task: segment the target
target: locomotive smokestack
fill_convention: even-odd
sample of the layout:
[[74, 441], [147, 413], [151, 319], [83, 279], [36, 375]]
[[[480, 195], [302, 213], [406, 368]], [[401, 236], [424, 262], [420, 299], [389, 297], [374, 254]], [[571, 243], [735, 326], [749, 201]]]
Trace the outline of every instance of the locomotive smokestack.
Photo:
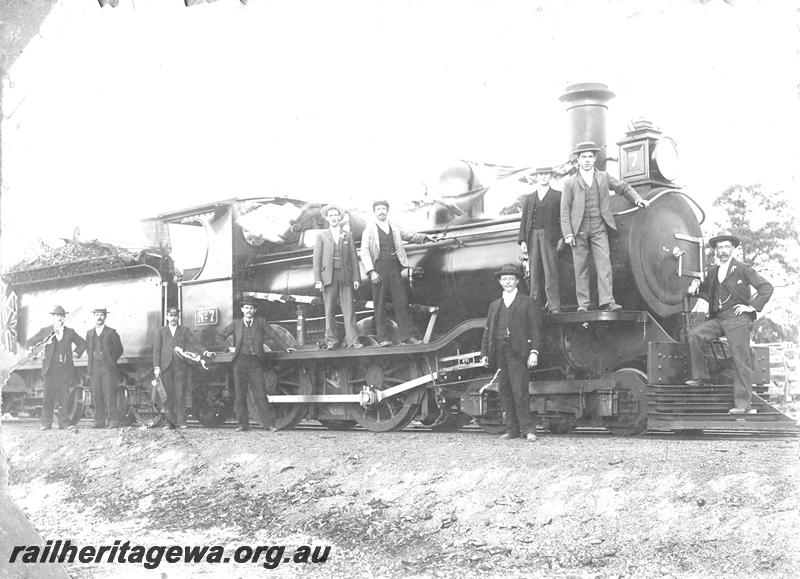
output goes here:
[[600, 170], [605, 170], [606, 162], [606, 115], [607, 107], [605, 103], [614, 97], [614, 93], [609, 90], [607, 85], [600, 83], [580, 83], [567, 86], [565, 94], [560, 97], [560, 101], [567, 103], [567, 110], [570, 116], [570, 154], [579, 142], [592, 141], [601, 149], [597, 158], [596, 167]]

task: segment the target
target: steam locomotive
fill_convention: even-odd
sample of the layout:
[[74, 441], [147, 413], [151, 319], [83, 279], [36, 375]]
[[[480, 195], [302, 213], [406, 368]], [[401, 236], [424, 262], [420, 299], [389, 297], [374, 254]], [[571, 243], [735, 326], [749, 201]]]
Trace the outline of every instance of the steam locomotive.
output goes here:
[[[17, 301], [17, 338], [20, 342], [47, 323], [46, 313], [55, 302], [74, 309], [81, 304], [105, 303], [126, 349], [120, 362], [127, 378], [119, 400], [121, 411], [147, 425], [160, 419], [149, 398], [152, 340], [169, 304], [180, 307], [183, 322], [215, 356], [206, 369], [195, 368], [188, 405], [197, 421], [211, 427], [232, 416], [233, 394], [230, 352], [217, 333], [237, 315], [242, 296], [253, 297], [283, 342], [268, 355], [267, 388], [278, 428], [291, 428], [306, 418], [332, 429], [362, 428], [377, 432], [400, 430], [414, 419], [431, 428], [455, 428], [473, 422], [490, 433], [504, 430], [496, 376], [480, 363], [480, 344], [488, 303], [500, 293], [493, 272], [520, 254], [517, 242], [520, 214], [491, 215], [483, 208], [487, 190], [466, 163], [442, 174], [442, 194], [423, 207], [434, 242], [406, 246], [411, 267], [406, 271], [415, 325], [422, 344], [342, 350], [323, 350], [324, 312], [311, 270], [313, 244], [326, 225], [319, 212], [321, 205], [283, 197], [232, 199], [164, 214], [145, 221], [153, 246], [134, 263], [91, 269], [70, 277], [27, 272], [27, 278], [6, 280]], [[563, 313], [545, 315], [545, 344], [538, 367], [530, 372], [531, 404], [540, 426], [553, 433], [567, 433], [579, 426], [602, 427], [617, 435], [637, 435], [650, 430], [709, 429], [793, 429], [796, 424], [756, 395], [757, 414], [734, 417], [726, 413], [733, 401], [729, 357], [724, 341], [714, 343], [709, 358], [714, 385], [688, 388], [687, 330], [698, 320], [685, 289], [703, 270], [702, 209], [673, 183], [676, 145], [648, 122], [638, 121], [618, 144], [620, 173], [652, 205], [642, 211], [617, 195], [611, 198], [619, 234], [610, 239], [615, 296], [624, 310], [575, 312], [574, 279], [569, 252], [559, 254]], [[604, 84], [587, 83], [570, 86], [562, 97], [571, 118], [571, 144], [591, 140], [603, 146], [596, 165], [605, 169], [605, 105], [613, 95]], [[37, 388], [39, 361], [30, 361], [15, 371], [4, 390], [4, 406], [31, 407], [31, 388]], [[375, 346], [369, 283], [362, 283], [357, 302], [359, 337], [366, 346]], [[754, 380], [757, 385], [769, 382], [768, 350], [753, 347]], [[90, 390], [79, 383], [72, 390], [73, 419], [91, 409]], [[195, 250], [196, 267], [185, 268], [177, 280], [170, 254], [183, 249]], [[351, 210], [347, 224], [358, 241], [366, 218]], [[69, 325], [91, 327], [89, 312], [79, 312]]]

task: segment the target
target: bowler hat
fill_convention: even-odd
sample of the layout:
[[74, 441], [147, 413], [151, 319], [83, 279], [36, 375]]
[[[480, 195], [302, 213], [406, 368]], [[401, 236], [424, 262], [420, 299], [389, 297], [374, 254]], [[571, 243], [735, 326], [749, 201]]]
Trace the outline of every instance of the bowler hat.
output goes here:
[[328, 211], [332, 209], [336, 209], [343, 218], [345, 212], [341, 206], [337, 204], [327, 204], [321, 208], [321, 216], [326, 219]]
[[587, 152], [592, 152], [596, 154], [600, 151], [599, 147], [592, 141], [585, 141], [577, 144], [573, 154], [578, 156], [582, 153]]
[[372, 205], [373, 209], [374, 210], [376, 206], [377, 206], [381, 205], [386, 207], [389, 208], [390, 206], [389, 202], [385, 200], [375, 200]]
[[101, 313], [105, 314], [109, 313], [107, 309], [104, 307], [97, 307], [91, 311], [93, 312], [91, 313]]
[[519, 267], [513, 264], [509, 263], [502, 266], [500, 270], [495, 272], [495, 276], [499, 278], [504, 275], [515, 275], [519, 280], [522, 276], [522, 274]]
[[240, 306], [251, 305], [249, 306], [257, 307], [258, 305], [256, 301], [253, 297], [248, 296], [244, 296], [240, 301]]
[[66, 316], [66, 312], [62, 306], [58, 305], [56, 305], [50, 313], [50, 314], [57, 315]]
[[709, 241], [709, 246], [713, 248], [720, 242], [725, 241], [730, 241], [734, 247], [738, 247], [740, 244], [740, 239], [727, 230], [721, 230], [717, 236], [713, 237]]

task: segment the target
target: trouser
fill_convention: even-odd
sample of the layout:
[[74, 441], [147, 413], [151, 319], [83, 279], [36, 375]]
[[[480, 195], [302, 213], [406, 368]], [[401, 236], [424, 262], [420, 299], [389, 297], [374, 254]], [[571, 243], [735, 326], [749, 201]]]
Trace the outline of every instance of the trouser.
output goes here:
[[259, 360], [256, 356], [242, 355], [237, 356], [233, 363], [233, 368], [235, 391], [235, 411], [239, 425], [245, 427], [249, 424], [248, 403], [248, 395], [252, 396], [252, 401], [258, 414], [257, 418], [260, 425], [265, 428], [274, 427], [274, 420], [267, 400], [264, 371]]
[[754, 322], [748, 314], [734, 315], [731, 310], [726, 310], [715, 317], [693, 328], [688, 335], [688, 342], [690, 350], [690, 366], [692, 378], [700, 380], [709, 378], [708, 370], [704, 359], [703, 347], [706, 342], [724, 335], [727, 339], [732, 358], [734, 369], [733, 387], [734, 391], [734, 403], [737, 408], [750, 409], [752, 392], [752, 371], [750, 353], [750, 336]]
[[576, 295], [578, 306], [589, 308], [590, 302], [589, 253], [591, 253], [597, 275], [598, 299], [600, 307], [614, 302], [612, 272], [607, 227], [602, 218], [584, 218], [578, 232], [575, 236], [576, 245], [572, 249], [575, 273]]
[[48, 428], [52, 428], [54, 409], [57, 411], [58, 427], [63, 428], [68, 425], [69, 419], [68, 397], [70, 384], [73, 377], [73, 367], [51, 362], [48, 372], [44, 377], [44, 392], [41, 425]]
[[189, 369], [184, 367], [174, 359], [167, 369], [162, 371], [160, 376], [167, 396], [166, 403], [166, 417], [168, 424], [175, 426], [185, 425], [185, 394], [188, 378]]
[[542, 281], [539, 275], [540, 265], [543, 272], [544, 284], [544, 290], [550, 311], [560, 310], [560, 294], [556, 248], [548, 240], [543, 229], [534, 229], [531, 233], [528, 244], [529, 256], [530, 286], [530, 295], [540, 302]]
[[497, 345], [496, 354], [496, 367], [500, 370], [498, 387], [501, 403], [505, 416], [506, 432], [513, 434], [519, 433], [523, 436], [529, 433], [535, 433], [535, 424], [530, 409], [529, 376], [525, 358], [521, 359], [513, 353], [510, 344], [502, 343]]
[[92, 392], [95, 426], [102, 427], [106, 426], [106, 416], [108, 416], [108, 425], [115, 428], [119, 423], [119, 419], [117, 405], [117, 396], [118, 378], [115, 370], [101, 365], [94, 365], [92, 371], [90, 380]]
[[323, 294], [323, 299], [325, 310], [326, 322], [325, 337], [327, 345], [338, 345], [338, 336], [335, 317], [337, 299], [340, 301], [346, 336], [345, 340], [347, 346], [353, 346], [357, 341], [358, 336], [353, 301], [353, 282], [342, 282], [334, 280], [331, 284], [324, 287]]
[[382, 279], [379, 283], [373, 285], [373, 297], [375, 309], [375, 322], [378, 341], [388, 339], [390, 334], [388, 327], [386, 310], [387, 298], [390, 296], [399, 330], [399, 338], [402, 342], [412, 336], [412, 321], [408, 301], [408, 296], [404, 281], [401, 274], [401, 267], [397, 258], [387, 259], [379, 259], [374, 262], [375, 269]]

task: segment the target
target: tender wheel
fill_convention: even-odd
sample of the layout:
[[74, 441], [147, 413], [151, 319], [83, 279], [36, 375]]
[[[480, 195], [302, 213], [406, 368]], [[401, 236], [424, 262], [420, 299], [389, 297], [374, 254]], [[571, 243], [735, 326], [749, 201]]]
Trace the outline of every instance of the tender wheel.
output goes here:
[[213, 385], [197, 385], [193, 393], [192, 398], [193, 406], [191, 412], [193, 417], [202, 425], [208, 427], [215, 427], [225, 422], [226, 418], [226, 404], [222, 394], [222, 390], [221, 386], [217, 387]]
[[117, 428], [128, 426], [133, 422], [133, 418], [131, 408], [129, 404], [129, 396], [127, 386], [122, 385], [117, 388], [115, 399], [116, 411], [118, 418]]
[[548, 431], [553, 434], [562, 435], [571, 433], [576, 428], [576, 421], [574, 416], [570, 415], [564, 415], [566, 416], [549, 419]]
[[74, 425], [78, 423], [84, 415], [86, 398], [85, 391], [82, 386], [77, 386], [70, 391], [67, 403], [68, 413], [68, 422], [70, 425]]
[[618, 396], [619, 418], [612, 424], [607, 425], [607, 429], [612, 433], [619, 436], [633, 436], [643, 434], [647, 429], [647, 405], [646, 390], [647, 376], [642, 372], [633, 368], [623, 368], [608, 375], [608, 377], [614, 379], [617, 385], [614, 389]]
[[[365, 407], [355, 404], [349, 407], [351, 416], [363, 427], [374, 432], [382, 432], [400, 430], [406, 426], [416, 415], [424, 393], [424, 388], [418, 387], [383, 400], [379, 403]], [[390, 357], [371, 361], [365, 366], [353, 367], [349, 383], [351, 393], [360, 393], [365, 385], [371, 387], [375, 390], [382, 391], [417, 377], [421, 375], [416, 364], [403, 357]]]
[[[268, 395], [311, 395], [313, 391], [313, 383], [309, 369], [298, 364], [281, 363], [266, 371], [266, 390]], [[290, 429], [297, 425], [306, 415], [308, 408], [307, 404], [276, 404], [270, 404], [277, 429]]]

